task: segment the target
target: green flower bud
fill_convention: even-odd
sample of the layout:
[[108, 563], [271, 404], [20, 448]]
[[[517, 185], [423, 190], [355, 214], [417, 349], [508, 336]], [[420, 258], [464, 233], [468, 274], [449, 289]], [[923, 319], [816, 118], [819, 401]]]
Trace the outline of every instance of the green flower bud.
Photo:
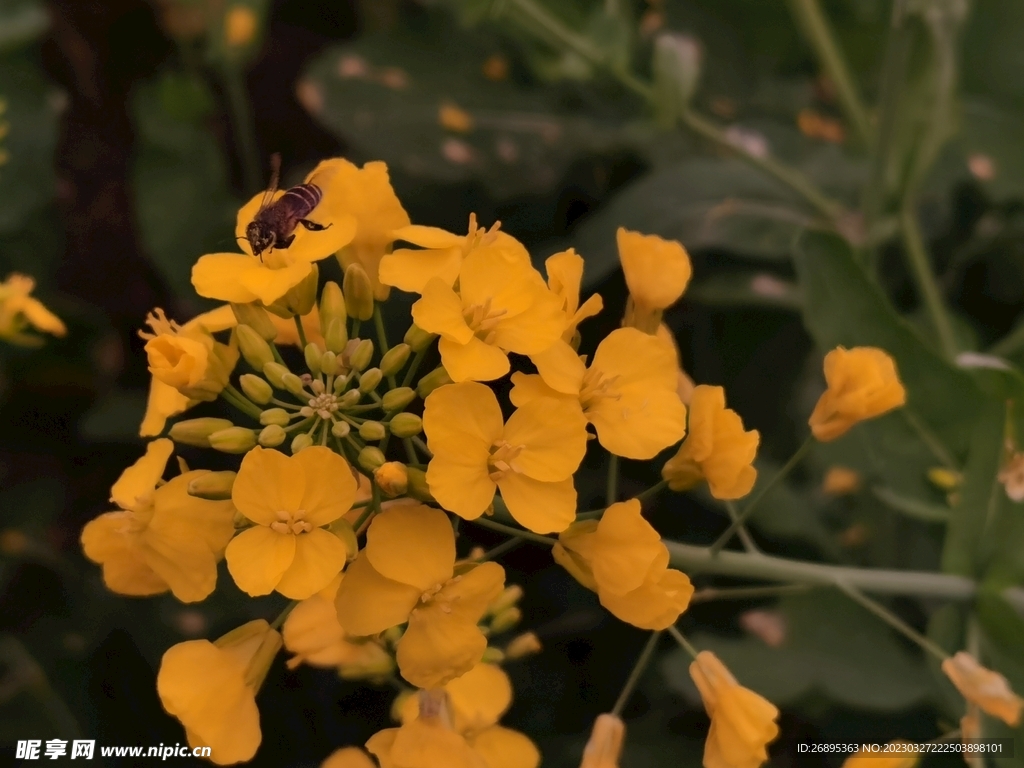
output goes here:
[[320, 359], [320, 369], [322, 373], [331, 376], [336, 375], [340, 369], [339, 361], [335, 352], [329, 351], [323, 353]]
[[259, 419], [260, 423], [265, 426], [276, 425], [284, 427], [288, 425], [290, 421], [290, 416], [289, 412], [282, 408], [271, 408], [261, 412]]
[[348, 385], [350, 377], [342, 375], [339, 375], [335, 380], [333, 390], [336, 395], [340, 395], [344, 392]]
[[262, 371], [267, 363], [273, 362], [274, 358], [269, 345], [259, 333], [248, 325], [239, 325], [235, 331], [240, 352], [248, 364], [256, 371]]
[[391, 433], [398, 438], [407, 438], [415, 436], [422, 432], [422, 420], [420, 416], [410, 413], [398, 413], [389, 422]]
[[397, 374], [405, 365], [409, 358], [411, 351], [409, 344], [402, 343], [393, 347], [386, 353], [382, 356], [379, 366], [384, 374], [389, 376]]
[[493, 615], [497, 615], [505, 610], [518, 604], [524, 593], [522, 587], [518, 585], [510, 585], [503, 590], [499, 595], [488, 607], [488, 612]]
[[667, 127], [671, 127], [682, 113], [689, 109], [690, 103], [696, 91], [701, 72], [702, 51], [699, 42], [694, 38], [687, 35], [666, 32], [659, 35], [655, 40], [652, 67], [655, 88], [658, 98], [658, 117], [660, 122]]
[[481, 659], [482, 663], [499, 664], [506, 658], [504, 652], [497, 648], [488, 646], [485, 650]]
[[407, 467], [408, 482], [407, 495], [420, 501], [427, 502], [431, 502], [435, 501], [431, 494], [426, 479], [425, 471], [412, 467]]
[[207, 448], [211, 447], [209, 440], [211, 434], [233, 427], [233, 423], [229, 420], [220, 418], [205, 417], [186, 420], [175, 423], [169, 431], [168, 435], [174, 442], [186, 445]]
[[358, 390], [350, 390], [341, 395], [338, 401], [339, 405], [342, 409], [349, 408], [358, 404], [362, 395]]
[[409, 387], [400, 387], [389, 391], [383, 395], [381, 406], [386, 413], [389, 413], [402, 410], [415, 400], [416, 396], [416, 391]]
[[386, 435], [386, 429], [382, 423], [375, 421], [365, 421], [359, 428], [359, 435], [365, 441], [378, 441], [383, 439]]
[[416, 389], [417, 393], [420, 397], [425, 399], [429, 394], [439, 387], [452, 383], [452, 380], [443, 366], [439, 366], [419, 380]]
[[322, 334], [326, 337], [332, 322], [338, 319], [344, 325], [347, 321], [347, 309], [341, 287], [335, 281], [328, 281], [322, 289], [319, 307], [319, 312]]
[[315, 303], [319, 276], [317, 264], [313, 263], [309, 274], [297, 285], [292, 288], [283, 296], [272, 304], [266, 306], [267, 310], [284, 319], [290, 319], [295, 316], [303, 316], [309, 314]]
[[250, 303], [242, 304], [232, 303], [231, 307], [239, 325], [246, 325], [252, 328], [265, 340], [269, 342], [274, 340], [278, 333], [275, 325], [264, 308], [257, 303]]
[[336, 319], [329, 322], [327, 330], [324, 333], [325, 343], [328, 349], [337, 354], [342, 353], [349, 340], [346, 323], [344, 320]]
[[348, 436], [351, 430], [351, 427], [349, 423], [344, 421], [339, 421], [332, 424], [331, 431], [332, 435], [339, 439], [343, 439]]
[[244, 453], [256, 446], [256, 434], [253, 430], [241, 427], [233, 426], [214, 433], [209, 436], [210, 447], [222, 452], [234, 454]]
[[327, 529], [345, 544], [347, 553], [346, 561], [350, 562], [354, 560], [358, 554], [359, 548], [356, 535], [351, 523], [343, 518], [340, 518], [327, 526]]
[[305, 433], [301, 433], [293, 439], [290, 446], [292, 454], [296, 454], [302, 450], [313, 445], [313, 440], [311, 436]]
[[188, 495], [209, 500], [225, 500], [230, 499], [233, 485], [236, 475], [234, 471], [205, 472], [188, 483]]
[[522, 612], [518, 607], [512, 606], [495, 615], [490, 624], [490, 629], [492, 634], [500, 634], [509, 630], [516, 626], [522, 620]]
[[349, 365], [352, 370], [357, 371], [361, 371], [369, 365], [374, 353], [374, 343], [369, 339], [358, 340], [349, 356]]
[[372, 286], [369, 278], [361, 263], [352, 263], [345, 270], [343, 285], [343, 291], [348, 315], [361, 321], [370, 319], [373, 315], [374, 301]]
[[506, 659], [514, 660], [538, 653], [543, 649], [539, 639], [535, 633], [528, 632], [512, 639], [506, 647], [505, 652]]
[[368, 446], [361, 450], [357, 458], [358, 465], [365, 470], [371, 472], [385, 463], [386, 459], [384, 455], [378, 447]]
[[374, 391], [381, 382], [383, 378], [383, 374], [379, 368], [372, 368], [363, 372], [359, 379], [359, 391], [365, 394]]
[[428, 333], [414, 324], [409, 327], [404, 337], [404, 342], [415, 352], [419, 352], [429, 346], [437, 336], [436, 334]]
[[287, 433], [281, 425], [275, 424], [271, 424], [264, 427], [259, 434], [258, 438], [258, 442], [262, 447], [273, 448], [283, 444], [287, 437]]
[[285, 389], [283, 378], [289, 371], [286, 366], [276, 362], [271, 362], [264, 365], [262, 369], [264, 375], [272, 386], [277, 389]]
[[304, 390], [303, 383], [299, 376], [289, 372], [282, 376], [282, 382], [285, 389], [292, 394], [301, 399], [308, 400], [310, 396], [309, 393]]
[[386, 496], [393, 498], [406, 492], [408, 484], [407, 466], [399, 462], [386, 462], [374, 471], [374, 480]]
[[260, 405], [264, 405], [270, 401], [273, 396], [273, 389], [267, 381], [258, 375], [252, 374], [244, 374], [240, 376], [239, 382], [242, 392], [251, 400]]
[[305, 361], [308, 369], [313, 377], [318, 377], [321, 372], [320, 361], [321, 363], [322, 352], [318, 346], [314, 343], [308, 343], [304, 350]]

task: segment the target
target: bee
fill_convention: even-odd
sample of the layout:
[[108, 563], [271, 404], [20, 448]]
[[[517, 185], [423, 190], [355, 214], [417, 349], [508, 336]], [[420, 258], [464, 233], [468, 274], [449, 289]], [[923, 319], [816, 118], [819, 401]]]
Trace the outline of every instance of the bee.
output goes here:
[[295, 230], [299, 224], [311, 232], [323, 231], [332, 225], [318, 223], [307, 219], [321, 201], [323, 193], [320, 187], [312, 183], [304, 183], [290, 188], [276, 200], [271, 200], [278, 187], [281, 155], [275, 154], [271, 158], [271, 179], [260, 206], [252, 221], [246, 228], [246, 240], [250, 243], [253, 253], [262, 260], [262, 253], [273, 248], [289, 248], [295, 237]]

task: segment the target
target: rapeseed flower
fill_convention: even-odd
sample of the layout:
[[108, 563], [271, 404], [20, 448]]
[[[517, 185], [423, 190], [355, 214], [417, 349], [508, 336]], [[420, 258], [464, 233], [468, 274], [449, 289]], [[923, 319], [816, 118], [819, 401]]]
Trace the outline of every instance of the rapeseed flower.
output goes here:
[[42, 339], [25, 331], [34, 330], [60, 337], [66, 335], [66, 328], [63, 322], [37, 299], [30, 295], [35, 287], [35, 280], [29, 276], [12, 273], [0, 285], [0, 339], [19, 346], [35, 347], [42, 343]]
[[546, 258], [545, 265], [549, 289], [561, 299], [565, 322], [561, 340], [571, 344], [575, 337], [579, 323], [600, 313], [603, 307], [603, 300], [599, 294], [592, 294], [581, 306], [580, 295], [584, 266], [584, 259], [571, 248]]
[[674, 624], [686, 609], [694, 590], [687, 576], [682, 572], [668, 568], [669, 554], [659, 535], [642, 516], [640, 502], [634, 499], [610, 505], [599, 520], [588, 520], [575, 523], [559, 535], [559, 540], [552, 550], [553, 558], [584, 586], [597, 593], [601, 604], [619, 619], [642, 629], [663, 630]]
[[139, 332], [140, 337], [147, 340], [145, 347], [150, 371], [154, 378], [171, 387], [190, 400], [203, 401], [214, 401], [227, 384], [239, 356], [236, 343], [224, 344], [215, 340], [210, 330], [201, 321], [183, 326], [167, 319], [162, 309], [157, 308], [146, 319], [152, 333]]
[[312, 446], [290, 457], [275, 450], [257, 446], [245, 455], [232, 488], [232, 499], [239, 512], [255, 524], [231, 540], [225, 553], [228, 569], [239, 588], [254, 597], [276, 591], [291, 599], [304, 600], [327, 586], [345, 565], [348, 550], [342, 540], [322, 527], [342, 517], [351, 507], [355, 499], [357, 484], [351, 468], [341, 456], [322, 446]]
[[470, 520], [478, 518], [491, 504], [498, 489], [513, 518], [525, 527], [540, 534], [564, 530], [575, 518], [576, 494], [572, 478], [586, 451], [586, 421], [578, 406], [555, 399], [538, 398], [518, 408], [504, 425], [496, 395], [485, 385], [469, 382], [441, 386], [426, 398], [422, 421], [432, 456], [425, 475], [432, 495], [444, 508]]
[[376, 763], [370, 758], [361, 749], [354, 747], [346, 747], [335, 751], [324, 760], [321, 764], [320, 768], [377, 768]]
[[983, 667], [973, 656], [966, 652], [961, 651], [941, 663], [942, 670], [968, 702], [977, 705], [983, 711], [991, 716], [999, 718], [1009, 726], [1016, 727], [1020, 724], [1024, 700], [1012, 690], [1006, 678], [996, 672]]
[[832, 441], [843, 435], [858, 422], [876, 417], [905, 404], [906, 392], [898, 376], [894, 360], [883, 350], [872, 347], [856, 347], [848, 350], [838, 346], [824, 357], [824, 372], [828, 388], [820, 397], [809, 420], [811, 430], [815, 438], [823, 442]]
[[504, 571], [497, 563], [467, 564], [455, 568], [455, 536], [445, 513], [415, 502], [396, 503], [373, 518], [367, 532], [366, 545], [348, 569], [337, 592], [336, 605], [339, 619], [351, 635], [370, 636], [407, 622], [409, 626], [397, 645], [397, 662], [402, 675], [412, 684], [425, 689], [440, 686], [472, 669], [481, 659], [488, 643], [477, 624], [504, 585]]
[[620, 260], [630, 297], [627, 307], [625, 324], [636, 327], [647, 333], [655, 334], [660, 324], [662, 312], [679, 300], [686, 288], [692, 274], [692, 266], [686, 249], [678, 242], [665, 240], [655, 235], [645, 235], [619, 227], [617, 231], [617, 242]]
[[376, 756], [383, 768], [492, 768], [469, 744], [465, 738], [453, 729], [447, 703], [447, 694], [442, 690], [425, 690], [418, 694], [420, 699], [419, 716], [397, 728], [385, 729], [375, 734], [366, 743], [367, 750]]

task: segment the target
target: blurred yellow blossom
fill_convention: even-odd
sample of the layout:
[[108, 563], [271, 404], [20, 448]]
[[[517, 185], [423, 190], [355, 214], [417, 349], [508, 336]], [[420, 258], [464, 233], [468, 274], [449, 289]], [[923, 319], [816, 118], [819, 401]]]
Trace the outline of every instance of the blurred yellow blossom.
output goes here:
[[346, 747], [335, 751], [324, 760], [319, 768], [376, 768], [376, 763], [361, 749], [354, 747]]
[[584, 259], [571, 248], [547, 258], [545, 262], [549, 289], [561, 299], [563, 312], [565, 317], [565, 327], [562, 333], [562, 341], [572, 344], [579, 323], [598, 314], [603, 309], [603, 300], [599, 294], [593, 293], [581, 306], [580, 295], [584, 266]]
[[[870, 751], [866, 752], [858, 751], [844, 761], [841, 768], [914, 768], [920, 758], [920, 753], [912, 750], [889, 753], [889, 754]], [[901, 740], [896, 740], [888, 743], [898, 749], [900, 746], [909, 743]]]
[[627, 308], [626, 325], [632, 325], [647, 333], [656, 333], [661, 321], [661, 312], [679, 300], [688, 285], [692, 272], [689, 255], [680, 243], [663, 239], [655, 235], [645, 235], [620, 227], [617, 231], [617, 241], [620, 260], [630, 296], [630, 304]]
[[749, 493], [754, 484], [757, 474], [753, 466], [760, 435], [756, 430], [745, 431], [740, 416], [726, 407], [724, 389], [718, 386], [698, 385], [694, 390], [689, 409], [689, 433], [675, 456], [667, 461], [662, 470], [662, 476], [672, 490], [679, 491], [688, 490], [706, 479], [713, 496], [720, 499], [738, 499]]
[[843, 435], [858, 422], [878, 416], [903, 405], [906, 400], [906, 393], [899, 379], [894, 361], [885, 351], [872, 347], [856, 347], [848, 350], [838, 346], [824, 357], [824, 372], [828, 388], [821, 396], [809, 420], [811, 430], [815, 438], [823, 442], [832, 441]]
[[263, 620], [254, 620], [234, 630], [213, 643], [206, 640], [194, 640], [172, 646], [163, 656], [157, 678], [157, 690], [164, 708], [184, 725], [190, 747], [210, 746], [210, 759], [217, 764], [226, 765], [251, 760], [260, 744], [261, 734], [255, 697], [281, 644], [281, 636]]
[[472, 130], [474, 123], [472, 116], [467, 112], [456, 104], [452, 102], [445, 102], [441, 104], [438, 113], [438, 121], [441, 126], [447, 130], [460, 133], [467, 133]]
[[602, 605], [618, 618], [642, 629], [663, 630], [674, 624], [686, 609], [694, 590], [686, 574], [668, 567], [669, 554], [658, 533], [642, 516], [640, 502], [633, 499], [608, 506], [600, 520], [579, 521], [561, 533], [552, 551], [554, 559], [584, 586], [596, 592]]
[[383, 768], [492, 768], [469, 744], [464, 737], [453, 729], [447, 709], [447, 695], [443, 689], [420, 691], [420, 716], [396, 728], [386, 729], [377, 733], [366, 742], [366, 749], [377, 757]]
[[30, 295], [35, 287], [35, 280], [28, 276], [12, 273], [0, 285], [0, 339], [21, 346], [39, 346], [43, 339], [25, 331], [32, 329], [60, 337], [66, 335], [66, 328], [63, 322], [39, 301]]
[[711, 651], [701, 651], [690, 665], [690, 674], [700, 694], [711, 723], [705, 746], [703, 768], [759, 768], [768, 758], [766, 746], [778, 736], [779, 729], [775, 721], [779, 715], [778, 709], [764, 698], [739, 684], [730, 672]]
[[580, 768], [619, 768], [619, 762], [624, 742], [625, 730], [624, 723], [617, 715], [604, 713], [598, 716], [595, 720], [591, 735], [585, 747]]
[[245, 455], [232, 488], [232, 499], [239, 512], [255, 524], [235, 537], [228, 546], [225, 554], [229, 571], [238, 587], [254, 597], [276, 591], [291, 599], [302, 600], [324, 588], [342, 570], [347, 558], [347, 548], [340, 539], [322, 527], [343, 516], [354, 503], [357, 485], [350, 466], [340, 455], [323, 446], [312, 446], [293, 456], [257, 446]]
[[422, 425], [433, 457], [428, 466], [426, 476], [432, 496], [445, 508], [466, 519], [477, 519], [491, 505], [497, 488], [513, 517], [526, 528], [538, 533], [563, 531], [575, 517], [577, 498], [572, 478], [586, 451], [586, 421], [579, 408], [560, 400], [540, 398], [527, 403], [512, 414], [507, 423], [503, 424], [501, 409], [494, 393], [485, 385], [468, 382], [441, 386], [426, 398]]
[[254, 39], [258, 25], [258, 19], [252, 9], [244, 5], [235, 4], [229, 7], [224, 18], [224, 31], [226, 44], [230, 47], [240, 47], [250, 44]]
[[425, 689], [440, 686], [470, 670], [481, 659], [488, 642], [476, 624], [504, 586], [504, 571], [497, 563], [463, 564], [456, 573], [454, 532], [445, 513], [414, 502], [401, 502], [389, 507], [373, 519], [367, 532], [365, 547], [348, 569], [336, 596], [336, 609], [347, 631], [355, 635], [373, 635], [408, 621], [408, 628], [397, 645], [397, 660], [402, 676], [412, 684]]
[[[507, 674], [495, 664], [479, 663], [464, 674], [450, 681], [443, 686], [448, 695], [453, 728], [461, 733], [480, 730], [496, 724], [512, 703], [512, 686]], [[419, 697], [410, 695], [402, 703], [399, 713], [401, 722], [406, 723], [415, 719], [419, 713]]]
[[941, 666], [942, 670], [968, 702], [975, 704], [988, 715], [998, 718], [1013, 728], [1020, 724], [1024, 700], [1012, 690], [1006, 678], [998, 673], [984, 667], [969, 653], [962, 651], [944, 660]]
[[833, 466], [828, 469], [822, 482], [822, 492], [829, 496], [843, 496], [855, 493], [860, 489], [862, 481], [860, 473], [855, 470], [841, 466]]
[[89, 559], [101, 565], [105, 584], [111, 591], [134, 596], [154, 595], [170, 590], [182, 603], [204, 600], [215, 588], [218, 562], [234, 531], [234, 509], [230, 501], [212, 501], [189, 496], [188, 485], [209, 472], [203, 470], [187, 471], [164, 484], [161, 478], [173, 450], [173, 442], [165, 438], [149, 442], [145, 455], [123, 472], [111, 491], [111, 500], [121, 509], [103, 514], [85, 525], [81, 537], [84, 552]]

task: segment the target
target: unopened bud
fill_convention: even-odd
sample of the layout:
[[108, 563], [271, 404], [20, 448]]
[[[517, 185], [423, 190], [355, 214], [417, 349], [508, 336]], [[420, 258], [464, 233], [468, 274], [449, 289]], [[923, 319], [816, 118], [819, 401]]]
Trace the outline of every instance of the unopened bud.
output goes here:
[[349, 340], [347, 329], [346, 322], [342, 320], [336, 319], [330, 321], [327, 329], [324, 333], [325, 344], [330, 351], [339, 354], [344, 350]]
[[352, 370], [357, 371], [361, 371], [369, 365], [374, 353], [374, 345], [371, 339], [363, 339], [356, 341], [354, 345], [349, 357], [349, 365]]
[[239, 325], [245, 325], [250, 327], [258, 333], [265, 341], [272, 342], [276, 337], [278, 332], [276, 327], [263, 307], [255, 303], [248, 303], [244, 304], [232, 303], [231, 307]]
[[429, 489], [424, 471], [413, 467], [407, 467], [408, 483], [406, 493], [409, 496], [420, 501], [427, 502], [433, 502], [434, 500]]
[[338, 319], [343, 328], [347, 320], [347, 311], [341, 287], [335, 281], [327, 281], [322, 289], [319, 306], [319, 312], [322, 334], [326, 337], [332, 322]]
[[345, 270], [343, 285], [345, 302], [348, 315], [361, 321], [370, 319], [373, 315], [374, 301], [372, 286], [369, 278], [361, 263], [351, 263]]
[[282, 408], [271, 408], [261, 412], [259, 419], [260, 423], [265, 426], [274, 425], [282, 426], [287, 426], [291, 420], [289, 412]]
[[357, 389], [355, 390], [350, 390], [341, 395], [338, 400], [339, 407], [343, 409], [352, 407], [359, 403], [362, 393]]
[[420, 379], [416, 389], [417, 393], [420, 397], [425, 399], [429, 394], [439, 387], [452, 383], [452, 380], [442, 365], [435, 369]]
[[522, 612], [518, 607], [512, 606], [496, 614], [493, 618], [490, 624], [490, 629], [492, 634], [500, 634], [509, 630], [516, 626], [522, 620]]
[[371, 368], [362, 373], [359, 379], [359, 391], [365, 394], [374, 391], [382, 381], [383, 375], [379, 368]]
[[258, 438], [258, 442], [262, 447], [273, 448], [279, 446], [287, 439], [287, 434], [283, 427], [277, 424], [272, 424], [263, 428], [259, 434]]
[[337, 356], [334, 352], [328, 350], [321, 355], [320, 362], [320, 369], [323, 374], [330, 376], [336, 375], [340, 369], [339, 362]]
[[955, 490], [962, 482], [962, 475], [954, 470], [943, 467], [936, 467], [928, 469], [927, 478], [938, 488], [947, 492]]
[[256, 446], [256, 434], [253, 430], [241, 427], [233, 426], [214, 433], [209, 436], [210, 447], [222, 452], [234, 454], [244, 453]]
[[394, 416], [389, 423], [390, 429], [393, 435], [399, 438], [407, 438], [415, 436], [422, 432], [422, 420], [420, 416], [409, 413], [399, 413]]
[[220, 418], [204, 417], [177, 422], [170, 429], [168, 435], [174, 442], [186, 445], [207, 448], [211, 447], [209, 440], [210, 435], [234, 426], [230, 420]]
[[268, 342], [255, 330], [247, 325], [239, 325], [235, 331], [239, 349], [246, 362], [256, 371], [262, 371], [267, 363], [273, 362], [274, 358]]
[[382, 371], [385, 375], [393, 375], [399, 372], [405, 365], [408, 360], [412, 350], [408, 344], [402, 343], [393, 347], [386, 353], [382, 356], [379, 366]]
[[293, 373], [289, 372], [282, 376], [282, 382], [284, 389], [299, 398], [305, 400], [309, 400], [309, 393], [305, 391], [301, 378]]
[[356, 535], [351, 523], [343, 518], [340, 518], [327, 526], [327, 530], [333, 534], [345, 544], [347, 553], [346, 558], [348, 562], [354, 561], [359, 551], [359, 547]]
[[263, 405], [269, 402], [273, 396], [273, 390], [269, 383], [261, 377], [254, 374], [244, 374], [240, 376], [239, 381], [242, 392], [251, 400], [259, 405]]
[[392, 674], [395, 668], [394, 658], [382, 648], [374, 643], [368, 643], [362, 647], [362, 654], [358, 657], [359, 661], [352, 663], [340, 663], [337, 668], [339, 676], [343, 679], [350, 680], [357, 680], [361, 679], [378, 680], [386, 678]]
[[517, 585], [510, 585], [504, 589], [500, 595], [491, 603], [488, 609], [492, 615], [496, 615], [507, 609], [516, 605], [523, 596], [523, 590], [521, 586]]
[[[338, 375], [334, 382], [333, 390], [336, 395], [340, 395], [344, 392], [348, 385], [351, 377], [343, 375]], [[339, 365], [340, 363], [340, 357], [339, 359]]]
[[407, 331], [404, 337], [404, 342], [415, 352], [420, 352], [436, 339], [437, 335], [425, 331], [414, 324], [413, 323]]
[[359, 466], [368, 472], [372, 472], [385, 463], [386, 459], [382, 451], [378, 448], [371, 446], [367, 446], [361, 450], [357, 458]]
[[264, 365], [262, 370], [264, 375], [272, 386], [277, 389], [285, 389], [283, 381], [283, 377], [289, 373], [288, 369], [282, 364], [275, 362], [271, 362]]
[[377, 421], [368, 420], [362, 423], [359, 428], [359, 435], [365, 441], [370, 441], [375, 442], [383, 439], [386, 435], [386, 429], [383, 424]]
[[655, 40], [652, 66], [655, 87], [659, 102], [660, 122], [667, 127], [671, 127], [682, 113], [689, 109], [690, 104], [696, 91], [701, 72], [702, 53], [700, 43], [692, 36], [667, 32], [662, 34]]
[[343, 439], [350, 434], [351, 428], [350, 423], [343, 421], [338, 421], [333, 424], [331, 428], [331, 432], [333, 436], [339, 439]]
[[302, 450], [313, 445], [313, 439], [309, 434], [301, 433], [292, 440], [290, 447], [292, 454], [296, 454]]
[[401, 411], [415, 400], [416, 396], [416, 391], [409, 387], [400, 387], [389, 391], [383, 395], [382, 399], [381, 406], [386, 413]]
[[225, 500], [230, 499], [233, 485], [236, 475], [235, 471], [211, 471], [202, 474], [189, 482], [187, 490], [189, 495], [209, 500]]
[[321, 364], [322, 350], [314, 343], [310, 343], [305, 346], [304, 353], [305, 361], [308, 369], [313, 377], [318, 377], [321, 372]]
[[497, 648], [488, 646], [485, 650], [481, 659], [483, 663], [493, 664], [497, 665], [505, 660], [505, 656], [504, 652]]
[[512, 660], [521, 658], [538, 653], [542, 650], [542, 645], [536, 634], [532, 632], [528, 632], [514, 638], [505, 648], [505, 654], [507, 659]]
[[406, 466], [399, 462], [386, 462], [374, 471], [374, 479], [384, 494], [392, 498], [404, 494], [408, 486], [408, 476]]

